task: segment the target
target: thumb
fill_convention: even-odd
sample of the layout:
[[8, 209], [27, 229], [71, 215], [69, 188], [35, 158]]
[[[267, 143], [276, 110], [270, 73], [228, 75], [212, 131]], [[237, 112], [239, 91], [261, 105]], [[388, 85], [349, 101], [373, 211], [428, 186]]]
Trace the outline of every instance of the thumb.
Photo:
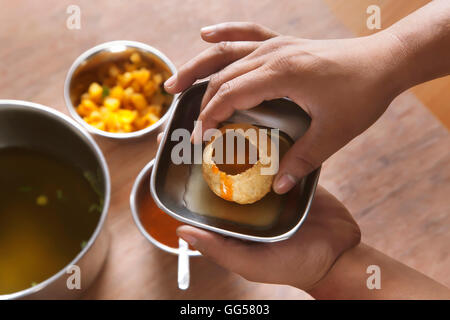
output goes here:
[[190, 226], [185, 225], [177, 228], [177, 235], [214, 262], [231, 271], [241, 274], [246, 274], [251, 269], [247, 263], [253, 261], [255, 250], [251, 250], [255, 244], [247, 243], [235, 239], [223, 237], [215, 233], [207, 231]]
[[284, 156], [281, 161], [278, 173], [273, 182], [273, 188], [276, 193], [283, 194], [289, 191], [306, 175], [315, 169], [320, 166], [321, 162], [327, 158], [324, 155], [325, 151], [320, 148], [321, 145], [319, 137], [316, 136], [315, 131], [311, 126], [304, 135], [295, 142]]

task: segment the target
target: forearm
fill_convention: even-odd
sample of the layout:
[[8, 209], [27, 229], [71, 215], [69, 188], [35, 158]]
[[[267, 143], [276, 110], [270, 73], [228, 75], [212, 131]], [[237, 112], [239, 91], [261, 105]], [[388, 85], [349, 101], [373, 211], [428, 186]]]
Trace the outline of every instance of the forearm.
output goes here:
[[392, 38], [393, 47], [391, 52], [394, 56], [392, 80], [395, 77], [401, 81], [400, 88], [404, 90], [421, 83], [450, 74], [450, 1], [446, 0], [435, 0], [378, 34], [383, 36]]
[[[328, 273], [309, 293], [316, 299], [450, 299], [450, 290], [432, 279], [368, 246], [362, 243], [357, 246], [344, 253], [336, 262]], [[369, 289], [367, 283], [367, 279], [372, 275], [367, 273], [367, 267], [373, 265], [380, 267], [380, 289]]]

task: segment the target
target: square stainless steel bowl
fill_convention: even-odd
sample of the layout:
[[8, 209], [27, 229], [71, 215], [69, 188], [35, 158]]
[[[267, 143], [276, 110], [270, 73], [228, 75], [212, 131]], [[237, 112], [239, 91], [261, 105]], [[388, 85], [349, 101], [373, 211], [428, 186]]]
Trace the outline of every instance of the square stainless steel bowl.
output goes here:
[[[157, 153], [150, 183], [151, 193], [157, 205], [164, 211], [176, 219], [188, 224], [225, 235], [247, 240], [263, 242], [272, 242], [286, 239], [293, 235], [300, 227], [307, 215], [311, 205], [319, 177], [320, 168], [303, 178], [301, 182], [282, 199], [277, 216], [270, 224], [262, 226], [232, 221], [223, 216], [220, 218], [189, 210], [185, 198], [188, 180], [194, 165], [188, 164], [174, 164], [171, 160], [172, 149], [178, 142], [171, 139], [172, 132], [178, 128], [184, 128], [192, 132], [195, 120], [197, 119], [202, 98], [207, 87], [207, 82], [202, 82], [191, 87], [179, 96], [170, 117]], [[279, 129], [291, 139], [295, 141], [304, 134], [310, 123], [310, 118], [303, 109], [289, 99], [284, 98], [264, 102], [255, 108], [244, 111], [238, 111], [226, 122], [240, 123], [244, 122], [259, 126]], [[206, 188], [200, 199], [207, 198], [207, 192], [213, 192]]]

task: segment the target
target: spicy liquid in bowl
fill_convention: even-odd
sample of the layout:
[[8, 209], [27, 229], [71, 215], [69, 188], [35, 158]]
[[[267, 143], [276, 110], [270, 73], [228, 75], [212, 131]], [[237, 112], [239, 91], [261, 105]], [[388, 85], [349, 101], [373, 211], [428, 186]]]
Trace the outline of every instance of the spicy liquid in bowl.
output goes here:
[[[154, 161], [152, 160], [140, 172], [134, 183], [130, 197], [130, 204], [133, 217], [136, 224], [141, 233], [153, 244], [162, 250], [178, 255], [178, 237], [175, 230], [184, 223], [173, 218], [158, 207], [154, 201], [149, 190], [150, 178]], [[188, 254], [191, 256], [199, 256], [199, 252], [190, 247]]]
[[0, 148], [0, 295], [24, 290], [49, 278], [71, 262], [82, 249], [91, 237], [99, 221], [103, 207], [102, 198], [96, 185], [96, 174], [92, 172], [84, 172], [71, 163], [50, 154], [32, 149], [14, 147]]
[[157, 206], [149, 194], [148, 193], [148, 197], [145, 198], [141, 204], [140, 215], [141, 222], [146, 231], [157, 241], [172, 248], [178, 248], [178, 238], [176, 233], [176, 229], [183, 224], [177, 220], [171, 217], [160, 209]]

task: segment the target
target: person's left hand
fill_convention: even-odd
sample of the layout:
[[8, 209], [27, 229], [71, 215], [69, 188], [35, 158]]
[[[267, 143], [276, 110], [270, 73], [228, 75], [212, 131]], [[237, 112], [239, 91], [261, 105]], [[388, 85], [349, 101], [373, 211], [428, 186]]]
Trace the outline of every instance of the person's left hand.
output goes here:
[[309, 215], [297, 233], [287, 240], [273, 243], [261, 243], [247, 242], [231, 238], [227, 238], [215, 233], [185, 225], [178, 228], [178, 236], [182, 238], [206, 257], [225, 268], [242, 276], [248, 280], [258, 282], [290, 285], [305, 290], [311, 289], [325, 276], [339, 256], [360, 242], [360, 229], [348, 211], [335, 197], [319, 186], [316, 193]]

